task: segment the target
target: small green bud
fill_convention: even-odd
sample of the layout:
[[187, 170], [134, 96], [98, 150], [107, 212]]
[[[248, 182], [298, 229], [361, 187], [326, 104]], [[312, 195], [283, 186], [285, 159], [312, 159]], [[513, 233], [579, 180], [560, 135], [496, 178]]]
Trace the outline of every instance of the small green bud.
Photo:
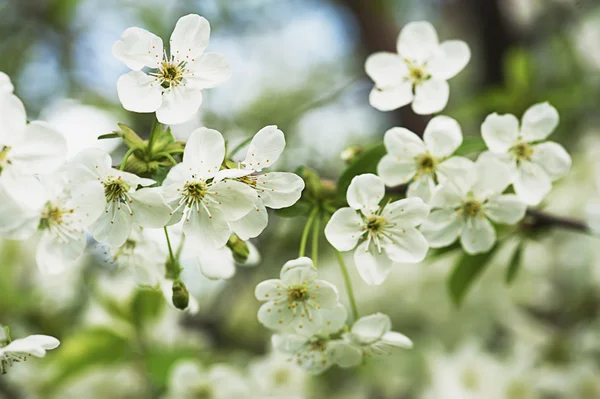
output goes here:
[[341, 159], [346, 163], [349, 164], [351, 163], [364, 153], [364, 149], [362, 146], [358, 145], [351, 145], [342, 151], [341, 155]]
[[173, 295], [172, 296], [172, 303], [177, 309], [184, 310], [188, 307], [189, 303], [189, 293], [184, 283], [178, 280], [173, 283], [172, 290]]
[[231, 235], [227, 244], [227, 245], [231, 250], [235, 261], [242, 264], [246, 262], [249, 256], [250, 252], [249, 248], [246, 242], [242, 240], [235, 234]]

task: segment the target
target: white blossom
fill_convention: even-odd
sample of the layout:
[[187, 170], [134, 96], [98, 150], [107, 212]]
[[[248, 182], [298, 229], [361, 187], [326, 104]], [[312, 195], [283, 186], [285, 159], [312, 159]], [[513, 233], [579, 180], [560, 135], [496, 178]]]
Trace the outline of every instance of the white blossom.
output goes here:
[[[218, 86], [230, 78], [229, 62], [222, 55], [205, 51], [209, 41], [210, 25], [206, 19], [196, 14], [189, 14], [179, 19], [171, 36], [169, 44], [171, 50], [168, 55], [161, 38], [141, 28], [133, 27], [124, 31], [120, 40], [113, 45], [113, 55], [127, 65], [132, 71], [121, 76], [117, 83], [119, 98], [125, 109], [135, 112], [147, 113], [156, 112], [156, 117], [163, 124], [181, 124], [191, 119], [198, 110], [202, 102], [202, 90]], [[150, 72], [144, 72], [143, 68], [149, 68]]]
[[353, 178], [347, 192], [347, 200], [350, 207], [338, 209], [333, 215], [325, 229], [326, 239], [339, 251], [349, 251], [355, 248], [354, 258], [358, 271], [365, 282], [372, 285], [379, 285], [384, 281], [392, 270], [393, 262], [417, 263], [423, 260], [429, 248], [427, 241], [416, 227], [426, 219], [429, 213], [429, 207], [419, 198], [415, 197], [379, 204], [384, 199], [385, 191], [384, 183], [378, 176], [371, 174], [363, 174]]
[[390, 347], [398, 347], [408, 349], [413, 347], [412, 340], [402, 334], [391, 330], [391, 321], [388, 315], [377, 313], [369, 316], [362, 317], [353, 324], [349, 333], [344, 334], [344, 338], [351, 343], [357, 346], [362, 350], [364, 355], [372, 355], [389, 354]]
[[[138, 186], [149, 186], [155, 183], [153, 179], [141, 178], [131, 173], [112, 168], [110, 155], [99, 149], [88, 149], [74, 157], [67, 170], [74, 199], [83, 206], [87, 203], [100, 204], [103, 211], [100, 216], [89, 228], [96, 240], [107, 244], [112, 247], [120, 247], [125, 243], [131, 232], [134, 225], [144, 227], [157, 228], [162, 227], [169, 221], [171, 210], [161, 195], [159, 188], [144, 188], [137, 190]], [[99, 186], [103, 191], [97, 190]]]
[[235, 178], [256, 190], [259, 199], [256, 204], [255, 211], [236, 221], [229, 223], [238, 236], [244, 240], [256, 237], [264, 230], [268, 222], [268, 216], [266, 208], [279, 209], [289, 207], [296, 203], [300, 198], [304, 185], [303, 179], [293, 173], [285, 172], [278, 172], [260, 173], [265, 169], [272, 166], [278, 160], [286, 145], [284, 133], [275, 126], [266, 126], [255, 135], [250, 144], [245, 159], [235, 168], [224, 171], [221, 176]]
[[412, 110], [418, 114], [431, 114], [439, 112], [445, 108], [449, 98], [449, 86], [447, 81], [459, 73], [468, 63], [471, 55], [468, 45], [462, 41], [452, 40], [440, 43], [435, 29], [428, 21], [409, 22], [401, 31], [397, 41], [397, 53], [385, 52], [373, 53], [366, 61], [365, 66], [366, 72], [376, 84], [370, 94], [369, 100], [371, 105], [380, 111], [390, 111], [404, 106], [412, 102]]
[[472, 165], [472, 161], [466, 158], [457, 156], [450, 157], [463, 141], [461, 128], [457, 121], [447, 116], [437, 116], [430, 121], [424, 131], [423, 140], [414, 133], [404, 128], [395, 127], [385, 132], [384, 141], [387, 153], [378, 164], [378, 174], [387, 186], [393, 187], [402, 184], [409, 183], [407, 194], [410, 197], [416, 196], [428, 202], [436, 185], [445, 179], [462, 173]]
[[170, 224], [174, 224], [183, 219], [183, 230], [188, 240], [193, 242], [201, 249], [218, 249], [225, 245], [233, 231], [229, 223], [240, 219], [247, 215], [250, 211], [254, 211], [258, 198], [256, 191], [244, 183], [228, 179], [219, 180], [218, 172], [224, 159], [225, 151], [225, 143], [221, 134], [216, 130], [201, 128], [194, 131], [187, 142], [182, 163], [175, 166], [170, 170], [161, 188], [163, 195], [173, 210]]
[[227, 399], [239, 397], [247, 397], [249, 388], [247, 382], [239, 371], [230, 366], [220, 364], [212, 366], [209, 370], [202, 369], [196, 362], [186, 360], [178, 362], [174, 365], [169, 377], [168, 384], [168, 390], [164, 399], [193, 399], [198, 398]]
[[544, 140], [555, 130], [559, 122], [559, 116], [556, 109], [546, 102], [533, 105], [525, 112], [520, 126], [517, 118], [512, 114], [499, 115], [495, 113], [488, 116], [481, 127], [482, 136], [490, 151], [483, 156], [489, 156], [499, 160], [508, 166], [512, 177], [511, 181], [517, 194], [522, 201], [529, 205], [538, 205], [551, 189], [552, 182], [566, 175], [571, 165], [571, 158], [562, 146], [554, 142]]
[[289, 261], [283, 266], [280, 275], [280, 279], [272, 279], [261, 282], [255, 289], [255, 296], [260, 301], [265, 301], [258, 312], [258, 320], [268, 328], [279, 330], [292, 329], [300, 333], [306, 332], [310, 333], [320, 330], [324, 322], [322, 314], [326, 310], [334, 308], [338, 303], [339, 298], [337, 289], [333, 284], [317, 279], [317, 271], [311, 259], [304, 257]]
[[434, 191], [430, 204], [432, 211], [427, 220], [421, 225], [421, 230], [429, 242], [430, 246], [436, 248], [448, 246], [459, 238], [463, 248], [467, 253], [472, 254], [486, 252], [492, 248], [496, 240], [496, 233], [491, 221], [503, 224], [515, 224], [525, 217], [526, 205], [514, 194], [502, 194], [510, 183], [510, 175], [504, 165], [492, 159], [480, 157], [475, 164], [466, 178], [458, 180], [451, 180], [441, 185]]
[[249, 366], [249, 374], [252, 383], [255, 387], [261, 398], [270, 398], [274, 399], [278, 398], [301, 399], [306, 397], [306, 393], [307, 373], [298, 366], [295, 362], [291, 362], [286, 356], [277, 352], [272, 352], [262, 359], [252, 362]]
[[44, 335], [32, 335], [21, 339], [17, 339], [0, 348], [0, 373], [5, 374], [10, 367], [14, 364], [26, 360], [29, 356], [44, 357], [47, 350], [55, 349], [60, 343], [56, 338]]

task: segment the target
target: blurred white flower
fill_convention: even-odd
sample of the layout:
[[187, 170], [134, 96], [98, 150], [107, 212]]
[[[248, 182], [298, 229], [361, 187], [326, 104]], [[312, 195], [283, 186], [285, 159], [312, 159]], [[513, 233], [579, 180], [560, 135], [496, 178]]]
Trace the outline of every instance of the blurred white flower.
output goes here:
[[376, 84], [370, 94], [369, 100], [371, 105], [380, 111], [390, 111], [404, 106], [412, 102], [412, 110], [418, 114], [431, 114], [439, 112], [445, 108], [449, 97], [449, 86], [447, 81], [459, 73], [469, 62], [471, 55], [469, 47], [464, 41], [452, 40], [440, 43], [435, 28], [427, 21], [408, 23], [401, 31], [397, 41], [397, 53], [380, 52], [370, 55], [365, 64], [366, 72]]
[[168, 382], [168, 389], [164, 399], [192, 399], [199, 398], [226, 399], [246, 397], [249, 391], [248, 383], [244, 378], [239, 371], [228, 365], [214, 365], [208, 370], [203, 370], [199, 365], [192, 361], [181, 361], [173, 366]]
[[338, 303], [339, 297], [337, 289], [333, 284], [317, 279], [317, 271], [310, 258], [304, 257], [286, 262], [281, 271], [279, 279], [272, 279], [264, 281], [258, 284], [255, 290], [255, 296], [260, 301], [266, 301], [258, 311], [258, 320], [268, 328], [279, 330], [291, 328], [300, 333], [308, 330], [309, 334], [320, 330], [324, 321], [322, 315], [323, 311], [333, 309]]
[[[134, 225], [145, 227], [156, 228], [162, 227], [169, 221], [171, 210], [162, 197], [158, 188], [143, 188], [136, 191], [137, 186], [149, 186], [155, 183], [152, 179], [141, 178], [133, 174], [112, 168], [110, 155], [99, 149], [88, 149], [77, 155], [69, 165], [67, 171], [75, 201], [82, 206], [89, 204], [100, 204], [103, 211], [100, 216], [89, 228], [96, 240], [107, 244], [112, 247], [121, 247], [126, 241]], [[94, 185], [103, 189], [101, 191], [89, 189]]]
[[10, 367], [14, 364], [26, 360], [28, 356], [43, 357], [45, 356], [47, 350], [55, 349], [60, 343], [56, 338], [44, 335], [31, 335], [22, 339], [17, 339], [0, 348], [0, 373], [5, 374]]
[[98, 140], [99, 136], [110, 133], [117, 128], [118, 119], [112, 113], [97, 107], [83, 104], [74, 99], [63, 99], [55, 102], [49, 106], [42, 110], [40, 118], [46, 121], [66, 138], [67, 148], [67, 157], [70, 158], [82, 151], [89, 148], [98, 148], [110, 153], [116, 149], [122, 142], [120, 138]]
[[[117, 86], [119, 98], [125, 109], [135, 112], [146, 113], [156, 112], [156, 117], [163, 124], [181, 124], [192, 118], [198, 110], [202, 102], [202, 89], [216, 87], [229, 79], [231, 73], [228, 61], [221, 54], [203, 52], [208, 45], [210, 30], [209, 22], [204, 18], [195, 14], [189, 14], [179, 19], [170, 38], [170, 54], [168, 54], [161, 38], [141, 28], [133, 27], [124, 31], [120, 40], [113, 45], [113, 55], [127, 65], [132, 71], [123, 75], [118, 79]], [[153, 71], [145, 73], [141, 70], [146, 67]]]
[[266, 126], [255, 135], [250, 144], [245, 159], [240, 163], [239, 168], [227, 169], [221, 172], [221, 178], [234, 178], [256, 190], [259, 198], [255, 207], [256, 212], [250, 212], [244, 217], [238, 220], [230, 222], [230, 226], [241, 239], [246, 240], [256, 237], [264, 230], [268, 222], [268, 216], [266, 208], [279, 209], [291, 206], [299, 200], [304, 186], [304, 180], [292, 172], [278, 172], [260, 173], [264, 169], [269, 167], [277, 161], [284, 149], [286, 143], [283, 132], [275, 126]]
[[418, 197], [428, 202], [435, 187], [440, 182], [457, 174], [461, 175], [472, 165], [472, 161], [466, 158], [457, 156], [450, 157], [463, 141], [461, 128], [457, 121], [447, 116], [437, 116], [430, 121], [424, 131], [423, 140], [414, 133], [404, 128], [395, 127], [385, 132], [384, 143], [388, 153], [381, 160], [378, 165], [378, 174], [386, 185], [392, 187], [410, 182], [407, 193], [408, 197]]
[[359, 348], [344, 340], [338, 338], [343, 330], [347, 314], [345, 309], [340, 303], [333, 308], [322, 313], [322, 319], [321, 328], [311, 334], [295, 333], [288, 333], [276, 334], [272, 336], [272, 345], [277, 351], [293, 356], [293, 361], [303, 369], [312, 374], [319, 374], [335, 364], [343, 368], [357, 366], [362, 360], [362, 354]]
[[193, 242], [201, 249], [217, 249], [225, 246], [232, 232], [229, 222], [239, 220], [255, 209], [258, 198], [256, 191], [244, 183], [232, 180], [219, 180], [219, 171], [225, 155], [225, 143], [221, 133], [215, 130], [204, 128], [200, 128], [193, 132], [186, 144], [183, 162], [173, 167], [169, 172], [160, 190], [173, 210], [170, 224], [174, 224], [184, 219], [183, 230], [188, 240]]
[[392, 270], [393, 262], [417, 263], [423, 260], [429, 248], [427, 241], [416, 227], [426, 219], [429, 213], [429, 208], [420, 198], [414, 197], [379, 205], [385, 194], [384, 182], [378, 176], [371, 174], [363, 174], [353, 178], [347, 192], [347, 200], [350, 207], [338, 209], [333, 215], [325, 229], [326, 239], [339, 251], [349, 251], [355, 248], [354, 258], [358, 271], [365, 282], [372, 285], [379, 285], [384, 281]]
[[305, 398], [306, 390], [307, 374], [294, 362], [290, 362], [284, 355], [274, 352], [261, 359], [255, 361], [249, 365], [249, 375], [251, 382], [255, 387], [261, 398], [270, 398], [274, 399], [279, 398], [300, 399]]
[[529, 205], [537, 205], [551, 189], [552, 182], [566, 175], [571, 165], [571, 158], [562, 146], [554, 142], [547, 141], [542, 143], [555, 129], [559, 122], [559, 116], [557, 110], [547, 102], [531, 106], [524, 114], [520, 126], [517, 118], [512, 114], [499, 115], [495, 113], [488, 116], [481, 127], [482, 135], [485, 142], [490, 151], [481, 155], [494, 157], [508, 166], [515, 191], [521, 200]]
[[432, 211], [428, 218], [421, 226], [421, 230], [429, 242], [430, 246], [436, 248], [448, 246], [459, 238], [465, 251], [470, 254], [486, 252], [492, 248], [496, 240], [496, 233], [490, 219], [495, 222], [505, 224], [515, 224], [525, 216], [526, 206], [516, 195], [511, 194], [501, 195], [510, 183], [510, 176], [503, 164], [489, 158], [480, 157], [474, 165], [467, 179], [448, 182], [439, 186], [433, 194], [430, 204]]
[[388, 315], [377, 313], [372, 315], [362, 317], [353, 324], [349, 333], [344, 334], [344, 338], [351, 343], [361, 348], [365, 355], [372, 355], [389, 354], [389, 347], [412, 348], [413, 344], [409, 338], [397, 332], [391, 331], [391, 321]]
[[574, 43], [580, 57], [590, 66], [600, 71], [600, 51], [597, 46], [597, 43], [600, 42], [600, 12], [596, 12], [582, 21], [580, 25], [576, 28], [573, 37]]

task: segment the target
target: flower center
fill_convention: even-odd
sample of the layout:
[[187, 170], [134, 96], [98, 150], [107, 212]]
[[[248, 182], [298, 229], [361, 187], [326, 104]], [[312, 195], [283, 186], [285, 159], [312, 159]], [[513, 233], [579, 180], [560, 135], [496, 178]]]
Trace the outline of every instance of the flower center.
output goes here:
[[206, 194], [208, 190], [208, 186], [204, 181], [200, 180], [201, 181], [189, 181], [185, 183], [182, 194], [185, 204], [190, 207], [197, 203], [201, 202]]
[[404, 59], [408, 67], [409, 73], [409, 79], [413, 84], [414, 87], [430, 79], [431, 75], [427, 73], [424, 63], [423, 65], [419, 65], [407, 59]]
[[417, 168], [419, 174], [431, 174], [434, 170], [436, 166], [436, 160], [430, 153], [425, 153], [418, 156], [417, 161]]
[[479, 382], [479, 377], [475, 370], [473, 370], [469, 368], [463, 372], [461, 380], [463, 385], [467, 390], [471, 391], [475, 391], [479, 388], [480, 380]]
[[529, 161], [534, 153], [532, 146], [527, 143], [523, 142], [519, 142], [509, 149], [509, 151], [514, 157], [518, 161]]
[[296, 287], [289, 287], [288, 290], [288, 301], [291, 302], [302, 302], [308, 299], [308, 290], [306, 287], [298, 286]]
[[375, 235], [380, 232], [383, 228], [386, 222], [385, 218], [378, 216], [372, 215], [368, 217], [367, 222], [367, 229], [368, 229], [370, 233]]
[[11, 162], [8, 158], [8, 154], [10, 151], [12, 147], [8, 146], [2, 146], [0, 150], [0, 173], [1, 173], [4, 167], [11, 164]]
[[464, 202], [462, 206], [462, 209], [465, 215], [469, 217], [477, 217], [482, 211], [482, 203], [476, 200], [472, 199]]
[[273, 379], [276, 386], [284, 386], [289, 382], [291, 378], [290, 371], [287, 369], [282, 368], [277, 370], [276, 371], [273, 376]]
[[42, 211], [39, 228], [40, 230], [47, 229], [60, 226], [65, 223], [65, 216], [73, 213], [73, 209], [64, 209], [58, 206], [53, 205], [51, 202], [47, 202]]
[[105, 197], [107, 202], [117, 202], [124, 203], [128, 202], [128, 197], [127, 193], [130, 191], [131, 186], [124, 181], [119, 177], [108, 176], [105, 181], [103, 181]]
[[158, 71], [155, 75], [163, 88], [168, 88], [175, 87], [181, 84], [185, 70], [185, 61], [177, 64], [173, 62], [164, 61], [161, 65]]

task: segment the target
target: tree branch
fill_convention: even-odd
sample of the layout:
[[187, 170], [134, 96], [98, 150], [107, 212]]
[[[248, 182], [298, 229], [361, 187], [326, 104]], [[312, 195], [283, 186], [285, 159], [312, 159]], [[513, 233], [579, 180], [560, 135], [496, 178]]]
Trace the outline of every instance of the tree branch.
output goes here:
[[529, 208], [527, 209], [526, 218], [522, 223], [523, 226], [528, 229], [535, 230], [547, 227], [558, 227], [567, 229], [586, 233], [589, 232], [589, 228], [585, 222], [570, 218], [553, 215], [536, 209]]

